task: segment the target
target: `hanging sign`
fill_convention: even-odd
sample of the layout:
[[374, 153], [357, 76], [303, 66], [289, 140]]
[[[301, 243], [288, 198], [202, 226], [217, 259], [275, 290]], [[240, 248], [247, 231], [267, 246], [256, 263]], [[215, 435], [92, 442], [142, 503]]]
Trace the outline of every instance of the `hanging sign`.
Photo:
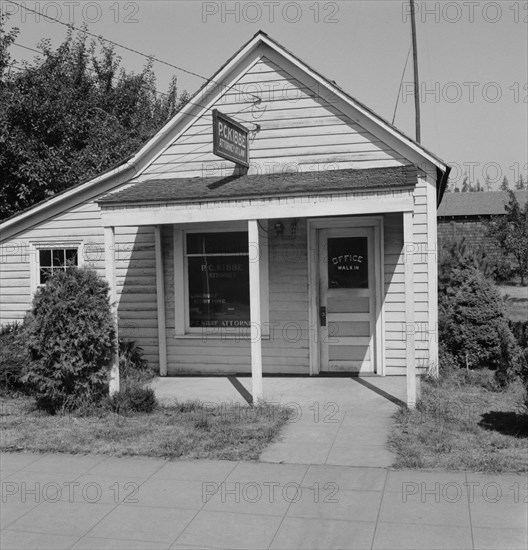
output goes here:
[[249, 167], [249, 148], [248, 129], [233, 119], [215, 109], [213, 112], [213, 153], [216, 155], [246, 167]]

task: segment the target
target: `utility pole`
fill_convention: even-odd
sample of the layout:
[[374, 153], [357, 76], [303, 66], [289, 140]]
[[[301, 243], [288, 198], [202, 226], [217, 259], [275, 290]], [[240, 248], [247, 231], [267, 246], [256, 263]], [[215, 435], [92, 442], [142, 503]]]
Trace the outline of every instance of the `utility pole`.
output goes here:
[[414, 89], [415, 111], [415, 138], [418, 143], [421, 142], [420, 119], [420, 104], [419, 83], [418, 66], [417, 43], [416, 33], [415, 10], [414, 0], [410, 0], [411, 29], [412, 35], [413, 62], [414, 66]]

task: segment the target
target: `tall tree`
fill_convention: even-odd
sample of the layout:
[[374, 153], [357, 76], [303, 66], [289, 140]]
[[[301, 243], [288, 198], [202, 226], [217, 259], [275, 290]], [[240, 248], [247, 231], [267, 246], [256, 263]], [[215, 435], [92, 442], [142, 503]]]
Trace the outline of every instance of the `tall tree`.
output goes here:
[[524, 179], [522, 174], [520, 174], [519, 178], [516, 184], [516, 189], [518, 190], [522, 190], [526, 188], [526, 183]]
[[2, 82], [3, 75], [10, 63], [10, 59], [9, 48], [15, 40], [19, 32], [19, 28], [14, 27], [9, 31], [5, 33], [4, 26], [5, 28], [6, 17], [0, 9], [0, 86]]
[[526, 276], [528, 275], [528, 200], [522, 209], [513, 191], [509, 190], [509, 201], [505, 208], [505, 215], [493, 217], [488, 224], [488, 232], [491, 237], [494, 238], [505, 253], [514, 255], [517, 265], [517, 269], [521, 279], [521, 284], [524, 285]]
[[461, 191], [464, 192], [468, 192], [471, 190], [470, 187], [469, 181], [467, 176], [464, 176], [462, 183], [462, 186]]
[[500, 186], [500, 190], [503, 191], [508, 191], [509, 189], [509, 184], [508, 180], [506, 176], [504, 176]]
[[43, 40], [37, 47], [43, 52], [19, 71], [9, 70], [9, 55], [7, 49], [19, 31], [14, 29], [0, 40], [0, 103], [3, 107], [0, 111], [0, 220], [8, 217], [80, 182], [91, 178], [128, 157], [158, 131], [177, 111], [187, 99], [187, 93], [178, 96], [175, 78], [164, 95], [156, 91], [156, 82], [150, 61], [139, 74], [127, 73], [120, 65], [120, 59], [112, 48], [104, 43], [88, 43], [86, 34], [69, 32], [64, 42], [54, 50], [49, 41]]

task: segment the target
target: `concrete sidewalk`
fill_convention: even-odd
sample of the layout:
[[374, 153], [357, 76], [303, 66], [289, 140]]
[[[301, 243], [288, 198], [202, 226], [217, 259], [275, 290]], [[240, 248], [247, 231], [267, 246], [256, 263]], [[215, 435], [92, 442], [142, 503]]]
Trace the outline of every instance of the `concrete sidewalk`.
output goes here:
[[334, 549], [339, 548], [441, 549], [446, 548], [527, 548], [527, 531], [526, 476], [486, 476], [462, 473], [423, 472], [324, 465], [255, 463], [219, 461], [174, 461], [96, 456], [21, 454], [0, 454], [2, 495], [1, 504], [1, 548], [149, 549], [246, 548]]

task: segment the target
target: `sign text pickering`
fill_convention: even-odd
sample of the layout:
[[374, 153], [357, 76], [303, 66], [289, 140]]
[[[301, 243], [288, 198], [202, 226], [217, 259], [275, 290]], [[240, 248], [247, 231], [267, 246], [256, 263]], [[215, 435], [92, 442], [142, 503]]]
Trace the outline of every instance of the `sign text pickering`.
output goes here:
[[243, 126], [231, 118], [221, 113], [217, 110], [213, 110], [213, 154], [249, 168], [249, 151], [248, 130]]

